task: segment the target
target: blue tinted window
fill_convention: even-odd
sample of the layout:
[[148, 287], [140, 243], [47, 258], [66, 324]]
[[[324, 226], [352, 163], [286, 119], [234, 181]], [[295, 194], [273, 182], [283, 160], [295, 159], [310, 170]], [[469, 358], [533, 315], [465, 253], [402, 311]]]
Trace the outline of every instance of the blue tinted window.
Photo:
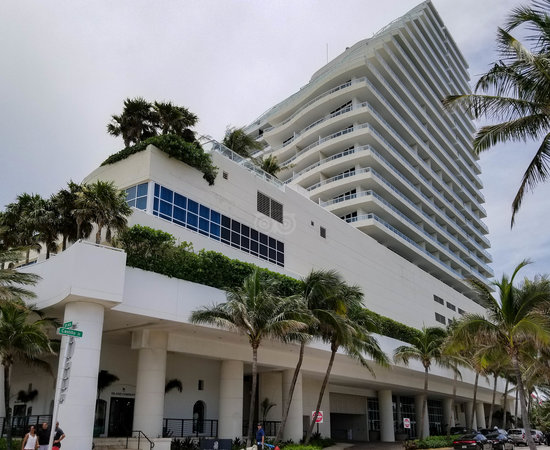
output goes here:
[[209, 219], [210, 215], [210, 209], [207, 207], [203, 205], [200, 205], [200, 216], [204, 218]]
[[199, 231], [204, 234], [208, 234], [209, 232], [209, 221], [201, 217], [199, 220]]
[[134, 199], [132, 200], [127, 200], [127, 202], [128, 206], [133, 207], [135, 207], [136, 203], [136, 200]]
[[230, 228], [231, 220], [229, 217], [222, 215], [222, 220], [221, 222], [222, 226], [227, 227], [225, 228]]
[[229, 243], [230, 239], [230, 233], [229, 229], [222, 227], [221, 230], [221, 235], [222, 241], [226, 242], [224, 243]]
[[126, 192], [127, 196], [127, 200], [130, 200], [135, 198], [136, 196], [136, 186], [134, 186], [132, 187], [127, 189]]
[[190, 199], [188, 199], [188, 210], [191, 212], [198, 214], [198, 203]]
[[137, 196], [146, 196], [148, 192], [148, 185], [147, 183], [143, 183], [137, 186]]
[[168, 189], [164, 187], [162, 187], [161, 190], [161, 199], [171, 203], [173, 202], [173, 191]]
[[167, 220], [171, 221], [172, 219], [172, 217], [167, 215], [161, 214], [159, 214], [160, 217], [166, 220]]
[[210, 232], [212, 236], [216, 236], [219, 237], [220, 235], [220, 226], [216, 224], [212, 223], [210, 225]]
[[220, 224], [221, 220], [221, 214], [213, 210], [211, 210], [211, 220], [213, 223]]
[[171, 219], [172, 215], [172, 204], [161, 200], [160, 205], [160, 213], [166, 215], [170, 216]]
[[190, 228], [192, 228], [196, 229], [196, 228], [198, 225], [198, 217], [197, 215], [192, 213], [188, 213], [187, 216], [187, 223]]
[[174, 204], [184, 209], [188, 208], [187, 207], [187, 198], [177, 193], [175, 193], [174, 196]]
[[159, 197], [160, 195], [160, 185], [156, 184], [155, 183], [154, 192], [154, 196]]
[[147, 206], [147, 197], [141, 197], [136, 200], [136, 208], [143, 210], [145, 210]]
[[153, 210], [154, 212], [158, 212], [159, 208], [159, 200], [160, 199], [156, 198], [154, 200]]
[[177, 220], [184, 223], [186, 222], [186, 211], [182, 209], [175, 206], [174, 209], [173, 215], [175, 220]]

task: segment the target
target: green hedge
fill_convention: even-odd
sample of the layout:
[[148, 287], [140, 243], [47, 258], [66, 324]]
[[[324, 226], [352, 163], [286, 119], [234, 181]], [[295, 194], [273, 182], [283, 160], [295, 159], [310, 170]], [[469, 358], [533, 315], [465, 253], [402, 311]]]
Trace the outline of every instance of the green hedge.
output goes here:
[[418, 439], [414, 441], [417, 449], [443, 448], [448, 447], [453, 447], [453, 441], [461, 435], [452, 435], [448, 437], [445, 435], [441, 436], [430, 436], [423, 439]]
[[149, 138], [133, 146], [128, 147], [108, 157], [101, 165], [105, 165], [112, 164], [127, 158], [131, 155], [145, 150], [149, 144], [153, 145], [170, 156], [191, 166], [197, 169], [203, 173], [203, 177], [210, 185], [214, 184], [217, 173], [217, 169], [212, 162], [211, 156], [204, 151], [198, 142], [191, 143], [186, 141], [181, 137], [173, 134], [167, 134]]
[[[197, 253], [192, 250], [192, 245], [186, 242], [176, 245], [176, 240], [171, 234], [140, 225], [135, 225], [122, 233], [116, 240], [116, 245], [124, 249], [127, 254], [127, 265], [149, 271], [225, 290], [242, 286], [243, 280], [258, 267], [253, 264], [230, 258], [218, 252], [202, 250]], [[410, 343], [412, 339], [419, 331], [371, 311], [367, 309], [367, 313], [372, 316], [377, 323], [380, 334]], [[300, 292], [300, 282], [293, 278], [260, 267], [262, 276], [276, 280], [279, 295], [284, 296], [294, 295]]]

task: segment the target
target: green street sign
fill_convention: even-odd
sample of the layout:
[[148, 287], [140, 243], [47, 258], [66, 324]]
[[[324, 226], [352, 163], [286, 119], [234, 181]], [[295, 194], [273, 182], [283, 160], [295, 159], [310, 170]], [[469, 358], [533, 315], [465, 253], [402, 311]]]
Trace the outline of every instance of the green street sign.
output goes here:
[[63, 325], [63, 328], [71, 328], [73, 326], [73, 322], [71, 321], [67, 322], [66, 321]]
[[62, 327], [57, 329], [57, 333], [61, 335], [65, 335], [77, 337], [81, 337], [83, 336], [83, 332], [82, 331], [65, 328]]

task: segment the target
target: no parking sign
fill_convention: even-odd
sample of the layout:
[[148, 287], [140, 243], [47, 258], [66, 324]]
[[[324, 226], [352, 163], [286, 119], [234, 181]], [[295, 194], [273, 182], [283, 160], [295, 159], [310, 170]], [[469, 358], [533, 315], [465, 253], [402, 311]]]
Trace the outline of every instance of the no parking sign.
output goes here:
[[410, 418], [403, 418], [403, 425], [405, 429], [410, 429], [411, 427]]
[[[318, 413], [316, 419], [316, 423], [323, 423], [323, 411], [318, 411]], [[312, 411], [312, 420], [315, 416], [315, 411]]]

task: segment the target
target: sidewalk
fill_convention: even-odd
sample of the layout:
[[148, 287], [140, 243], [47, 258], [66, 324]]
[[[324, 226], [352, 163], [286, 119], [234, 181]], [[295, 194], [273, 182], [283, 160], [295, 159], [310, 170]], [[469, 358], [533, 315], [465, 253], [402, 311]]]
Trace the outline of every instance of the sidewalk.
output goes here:
[[360, 443], [354, 442], [356, 443], [338, 443], [333, 446], [326, 448], [322, 450], [389, 450], [404, 450], [403, 442], [364, 442]]

